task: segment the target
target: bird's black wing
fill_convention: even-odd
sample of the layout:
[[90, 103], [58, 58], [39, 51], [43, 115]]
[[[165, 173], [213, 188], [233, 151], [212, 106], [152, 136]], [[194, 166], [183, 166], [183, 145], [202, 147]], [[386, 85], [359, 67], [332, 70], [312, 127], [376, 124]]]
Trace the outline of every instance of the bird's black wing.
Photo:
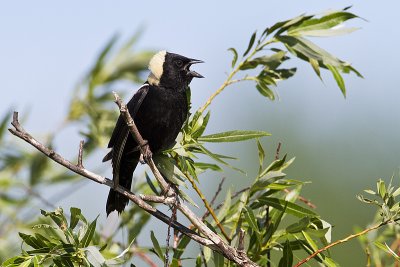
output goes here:
[[[114, 129], [110, 140], [108, 144], [108, 148], [113, 148], [103, 159], [103, 163], [113, 158], [114, 151], [121, 150], [121, 154], [124, 147], [128, 134], [129, 136], [129, 131], [125, 121], [124, 120], [120, 114]], [[127, 104], [130, 113], [133, 119], [134, 118], [143, 101], [147, 94], [150, 86], [146, 83], [140, 88], [138, 90]]]
[[[129, 132], [129, 128], [120, 114], [108, 146], [113, 149], [105, 157], [102, 161], [106, 161], [112, 159], [113, 177], [114, 182], [130, 191], [133, 173], [138, 163], [140, 154], [139, 151], [131, 153], [137, 146], [137, 144]], [[120, 194], [111, 188], [108, 197], [106, 207], [106, 211], [108, 216], [114, 209], [121, 213], [129, 201], [128, 198]], [[145, 83], [134, 95], [127, 105], [130, 115], [134, 118], [149, 90], [149, 86]]]

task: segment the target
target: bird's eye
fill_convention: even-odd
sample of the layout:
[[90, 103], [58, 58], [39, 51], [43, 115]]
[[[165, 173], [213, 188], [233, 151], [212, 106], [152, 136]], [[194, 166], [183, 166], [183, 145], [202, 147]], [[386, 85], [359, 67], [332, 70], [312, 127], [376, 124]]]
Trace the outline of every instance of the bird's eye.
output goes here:
[[176, 60], [175, 63], [177, 66], [178, 67], [182, 67], [183, 65], [183, 64], [182, 60]]

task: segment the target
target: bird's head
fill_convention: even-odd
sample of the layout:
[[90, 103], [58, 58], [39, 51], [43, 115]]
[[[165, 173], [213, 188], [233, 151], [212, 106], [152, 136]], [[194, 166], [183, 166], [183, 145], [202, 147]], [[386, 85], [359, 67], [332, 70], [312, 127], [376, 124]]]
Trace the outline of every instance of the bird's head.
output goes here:
[[203, 76], [198, 73], [194, 71], [190, 70], [190, 65], [198, 63], [203, 63], [203, 61], [185, 57], [177, 54], [171, 53], [165, 51], [161, 51], [154, 55], [149, 64], [149, 69], [151, 72], [148, 78], [148, 82], [152, 85], [161, 85], [165, 87], [174, 88], [180, 88], [188, 86], [191, 81], [194, 77], [203, 78]]

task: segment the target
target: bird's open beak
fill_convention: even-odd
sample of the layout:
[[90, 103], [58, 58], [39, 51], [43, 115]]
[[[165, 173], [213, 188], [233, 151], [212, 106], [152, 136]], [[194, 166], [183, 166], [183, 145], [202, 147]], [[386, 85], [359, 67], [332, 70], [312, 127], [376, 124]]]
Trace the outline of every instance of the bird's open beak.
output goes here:
[[[191, 70], [188, 67], [188, 75], [192, 76], [193, 77], [199, 78], [203, 78], [205, 77], [195, 71]], [[188, 65], [189, 65], [189, 67], [194, 64], [203, 63], [204, 63], [204, 61], [195, 59], [190, 59], [190, 61]]]

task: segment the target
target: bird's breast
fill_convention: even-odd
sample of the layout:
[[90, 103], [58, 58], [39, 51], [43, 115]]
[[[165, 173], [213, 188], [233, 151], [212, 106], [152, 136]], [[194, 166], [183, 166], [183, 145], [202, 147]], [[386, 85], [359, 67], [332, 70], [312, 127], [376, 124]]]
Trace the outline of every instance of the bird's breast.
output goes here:
[[138, 111], [134, 119], [139, 131], [144, 139], [145, 139], [149, 142], [151, 150], [155, 153], [172, 146], [188, 114], [188, 106], [185, 93], [175, 92], [166, 90], [162, 90], [158, 88], [151, 88]]

